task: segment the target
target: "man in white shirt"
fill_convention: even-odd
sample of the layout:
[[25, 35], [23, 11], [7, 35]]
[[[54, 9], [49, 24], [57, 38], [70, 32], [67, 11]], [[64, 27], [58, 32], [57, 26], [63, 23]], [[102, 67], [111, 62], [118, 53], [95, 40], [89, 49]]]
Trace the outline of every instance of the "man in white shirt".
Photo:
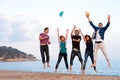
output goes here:
[[108, 21], [105, 27], [104, 28], [102, 23], [100, 23], [99, 22], [98, 27], [94, 25], [89, 16], [86, 14], [86, 16], [90, 24], [93, 28], [95, 31], [94, 37], [95, 41], [94, 54], [94, 64], [90, 67], [92, 67], [96, 66], [96, 62], [97, 58], [98, 49], [101, 49], [105, 57], [109, 67], [111, 67], [109, 57], [108, 57], [106, 49], [104, 43], [104, 36], [105, 32], [109, 26], [110, 24], [110, 17], [112, 16], [108, 15], [107, 20], [108, 18]]

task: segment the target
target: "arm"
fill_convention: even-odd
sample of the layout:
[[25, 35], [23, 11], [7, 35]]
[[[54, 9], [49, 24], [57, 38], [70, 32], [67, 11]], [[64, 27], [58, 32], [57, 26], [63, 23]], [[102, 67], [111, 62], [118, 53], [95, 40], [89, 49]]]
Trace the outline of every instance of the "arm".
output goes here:
[[[74, 27], [71, 33], [71, 37], [72, 37], [74, 32], [76, 28], [76, 25], [74, 25]], [[72, 41], [79, 42], [80, 42], [80, 39], [72, 39]]]
[[105, 27], [104, 26], [105, 30], [109, 27], [110, 23], [110, 20], [111, 16], [109, 14], [107, 18], [108, 20], [108, 21]]
[[110, 23], [111, 16], [109, 14], [107, 18], [108, 18], [108, 23]]
[[80, 42], [80, 39], [71, 39], [76, 42]]
[[87, 42], [84, 35], [81, 30], [80, 28], [79, 31], [81, 34], [85, 43]]
[[95, 26], [90, 18], [90, 16], [89, 12], [85, 12], [86, 16], [86, 17], [88, 20], [90, 24], [94, 29], [95, 31], [97, 27]]
[[48, 44], [51, 44], [50, 39], [48, 40]]
[[89, 22], [91, 21], [90, 16], [89, 18], [90, 14], [89, 12], [85, 12], [87, 18]]
[[43, 40], [44, 38], [43, 37], [39, 35], [39, 40]]
[[39, 36], [39, 40], [43, 40], [47, 38], [40, 35]]
[[92, 40], [95, 39], [95, 32], [96, 34], [95, 30], [92, 34]]
[[39, 38], [39, 40], [43, 40], [49, 37], [43, 37], [40, 33]]
[[67, 42], [68, 34], [68, 29], [66, 29], [66, 40]]
[[75, 29], [76, 29], [76, 25], [74, 25], [74, 27], [71, 33], [71, 37], [72, 37]]
[[58, 42], [60, 42], [59, 30], [57, 27], [57, 30]]

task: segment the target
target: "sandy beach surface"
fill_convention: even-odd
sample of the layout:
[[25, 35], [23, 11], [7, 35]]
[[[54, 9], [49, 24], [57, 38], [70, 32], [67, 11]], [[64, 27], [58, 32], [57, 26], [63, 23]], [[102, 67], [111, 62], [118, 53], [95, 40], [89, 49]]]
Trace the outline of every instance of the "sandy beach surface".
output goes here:
[[2, 71], [1, 69], [0, 74], [0, 80], [120, 80], [120, 76], [102, 76], [88, 75], [84, 75], [78, 74], [80, 75], [71, 74], [67, 74], [53, 73], [47, 73], [33, 72], [25, 72], [11, 71]]

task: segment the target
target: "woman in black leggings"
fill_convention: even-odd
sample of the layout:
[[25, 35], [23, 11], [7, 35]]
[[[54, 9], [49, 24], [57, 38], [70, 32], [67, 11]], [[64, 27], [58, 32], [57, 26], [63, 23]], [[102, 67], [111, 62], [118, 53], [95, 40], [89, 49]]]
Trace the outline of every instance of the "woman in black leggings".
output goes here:
[[[89, 35], [85, 35], [85, 37], [82, 32], [80, 31], [82, 30], [79, 30], [83, 38], [85, 43], [86, 43], [85, 56], [83, 68], [83, 72], [85, 73], [85, 69], [88, 58], [90, 56], [92, 63], [93, 65], [94, 63], [94, 59], [93, 48], [93, 44], [92, 39]], [[94, 67], [93, 67], [95, 72], [97, 72], [95, 65]]]

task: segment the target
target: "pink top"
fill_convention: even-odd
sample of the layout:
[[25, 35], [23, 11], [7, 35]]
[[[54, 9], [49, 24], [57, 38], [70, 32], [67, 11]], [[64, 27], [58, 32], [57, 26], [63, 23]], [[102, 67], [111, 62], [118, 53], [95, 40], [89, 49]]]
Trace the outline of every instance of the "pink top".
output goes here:
[[47, 34], [43, 33], [41, 33], [40, 36], [41, 36], [45, 39], [41, 40], [40, 41], [41, 46], [43, 44], [48, 44], [49, 36]]

